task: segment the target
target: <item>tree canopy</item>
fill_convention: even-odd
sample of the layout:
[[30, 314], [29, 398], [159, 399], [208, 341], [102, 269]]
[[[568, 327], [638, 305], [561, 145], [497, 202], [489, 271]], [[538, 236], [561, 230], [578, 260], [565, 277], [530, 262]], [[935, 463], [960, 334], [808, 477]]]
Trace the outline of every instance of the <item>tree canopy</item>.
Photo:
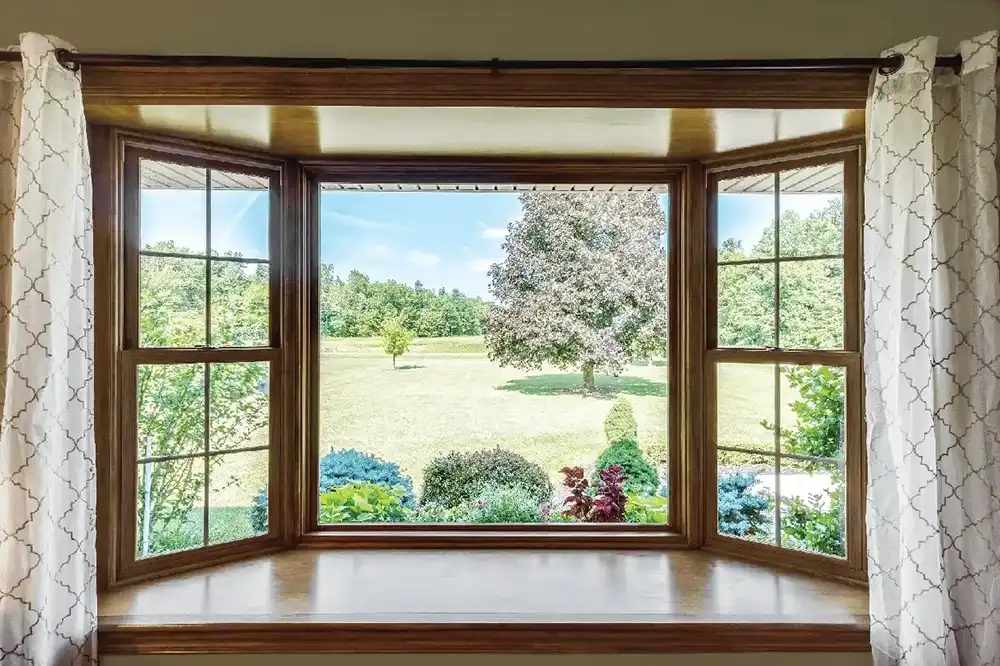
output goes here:
[[[787, 261], [788, 258], [838, 254], [842, 253], [843, 205], [841, 199], [835, 199], [825, 207], [806, 216], [790, 211], [784, 212], [779, 222], [781, 252], [780, 273], [780, 337], [775, 341], [774, 320], [775, 264], [720, 265], [718, 273], [718, 337], [720, 346], [737, 347], [834, 348], [842, 347], [844, 322], [843, 287], [843, 263], [841, 259]], [[720, 245], [718, 261], [735, 261], [774, 256], [774, 224], [764, 230], [760, 240], [747, 251], [737, 239], [726, 239]]]
[[322, 264], [320, 271], [320, 313], [321, 335], [329, 337], [370, 337], [379, 335], [383, 325], [388, 320], [398, 318], [402, 326], [421, 337], [444, 337], [482, 334], [487, 304], [480, 298], [467, 296], [456, 289], [447, 292], [443, 287], [436, 291], [426, 288], [419, 281], [412, 286], [392, 280], [374, 281], [364, 274], [355, 270], [350, 271], [346, 280], [339, 279], [332, 264]]
[[652, 193], [615, 193], [526, 192], [521, 194], [522, 217], [511, 223], [505, 244], [506, 258], [490, 268], [491, 292], [495, 299], [487, 315], [485, 341], [491, 361], [524, 369], [540, 369], [545, 362], [560, 368], [582, 368], [585, 386], [592, 388], [594, 369], [618, 375], [628, 361], [664, 351], [667, 333], [667, 275], [664, 242], [666, 218], [657, 196]]

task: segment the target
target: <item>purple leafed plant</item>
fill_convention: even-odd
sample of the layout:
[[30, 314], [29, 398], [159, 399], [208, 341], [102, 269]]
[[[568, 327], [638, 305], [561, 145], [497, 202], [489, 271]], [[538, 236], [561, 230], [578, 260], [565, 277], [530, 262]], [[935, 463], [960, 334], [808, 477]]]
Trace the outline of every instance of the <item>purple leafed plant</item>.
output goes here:
[[599, 472], [598, 496], [593, 505], [590, 517], [590, 522], [622, 522], [624, 519], [627, 496], [624, 491], [623, 485], [626, 478], [620, 466], [613, 465]]
[[588, 520], [595, 499], [587, 493], [589, 482], [585, 477], [584, 470], [580, 467], [565, 467], [560, 470], [564, 475], [564, 485], [570, 490], [570, 494], [564, 501], [565, 508], [563, 512], [564, 516], [576, 518], [580, 520]]

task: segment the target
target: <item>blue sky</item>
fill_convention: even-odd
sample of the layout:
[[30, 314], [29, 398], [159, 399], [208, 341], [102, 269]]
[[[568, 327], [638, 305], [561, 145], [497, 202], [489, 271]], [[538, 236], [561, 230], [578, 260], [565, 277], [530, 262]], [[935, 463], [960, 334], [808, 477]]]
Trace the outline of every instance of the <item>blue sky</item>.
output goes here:
[[[487, 272], [489, 265], [503, 258], [502, 244], [508, 223], [520, 217], [517, 193], [325, 192], [321, 195], [320, 254], [322, 263], [333, 263], [341, 278], [354, 268], [377, 280], [392, 279], [410, 284], [420, 279], [429, 288], [456, 288], [468, 294], [489, 297]], [[264, 258], [267, 254], [267, 192], [215, 190], [212, 194], [212, 246], [214, 252], [236, 251], [250, 257]], [[142, 199], [142, 245], [169, 239], [196, 252], [205, 251], [205, 195], [200, 191], [145, 190]], [[769, 194], [730, 194], [719, 197], [719, 240], [734, 237], [742, 240], [746, 248], [754, 244], [773, 217], [773, 197]], [[822, 207], [832, 198], [828, 195], [800, 194], [782, 196], [783, 209], [794, 209], [804, 214]], [[667, 196], [660, 197], [666, 208]]]

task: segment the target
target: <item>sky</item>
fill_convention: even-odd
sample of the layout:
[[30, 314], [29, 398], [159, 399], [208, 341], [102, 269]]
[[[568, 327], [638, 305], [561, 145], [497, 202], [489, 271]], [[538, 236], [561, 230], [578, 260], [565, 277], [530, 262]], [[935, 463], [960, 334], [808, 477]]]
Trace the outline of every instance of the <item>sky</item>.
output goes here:
[[[320, 262], [334, 264], [336, 273], [343, 278], [354, 268], [377, 280], [393, 279], [410, 285], [419, 279], [427, 288], [456, 288], [469, 295], [489, 298], [487, 270], [491, 264], [504, 258], [502, 246], [508, 223], [519, 218], [518, 193], [416, 192], [330, 192], [321, 193], [320, 220]], [[212, 253], [238, 252], [248, 257], [267, 257], [268, 193], [239, 190], [212, 190]], [[170, 239], [194, 252], [205, 252], [205, 192], [173, 190], [144, 190], [141, 207], [142, 245]], [[719, 240], [735, 237], [750, 248], [773, 219], [773, 194], [724, 194], [719, 201]], [[785, 195], [781, 197], [783, 210], [791, 209], [803, 214], [824, 207], [834, 196], [814, 194]], [[666, 210], [670, 197], [661, 194], [661, 202]]]

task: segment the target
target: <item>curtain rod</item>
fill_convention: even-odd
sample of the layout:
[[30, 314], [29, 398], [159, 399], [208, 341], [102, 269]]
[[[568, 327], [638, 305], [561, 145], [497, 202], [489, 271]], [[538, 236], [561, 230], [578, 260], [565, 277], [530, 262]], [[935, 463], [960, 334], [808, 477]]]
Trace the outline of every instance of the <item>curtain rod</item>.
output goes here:
[[[79, 53], [59, 48], [55, 53], [59, 62], [73, 71], [85, 66], [128, 67], [205, 67], [319, 69], [448, 69], [502, 71], [558, 70], [565, 71], [606, 70], [706, 70], [858, 72], [876, 69], [883, 74], [890, 74], [899, 70], [905, 60], [901, 54], [895, 54], [882, 58], [728, 59], [690, 60], [598, 60], [582, 61], [560, 60], [503, 60], [496, 58], [488, 60], [313, 58], [203, 55], [153, 55], [98, 53]], [[936, 60], [937, 67], [961, 70], [961, 55], [939, 56]], [[0, 61], [20, 61], [19, 51], [0, 51]]]

